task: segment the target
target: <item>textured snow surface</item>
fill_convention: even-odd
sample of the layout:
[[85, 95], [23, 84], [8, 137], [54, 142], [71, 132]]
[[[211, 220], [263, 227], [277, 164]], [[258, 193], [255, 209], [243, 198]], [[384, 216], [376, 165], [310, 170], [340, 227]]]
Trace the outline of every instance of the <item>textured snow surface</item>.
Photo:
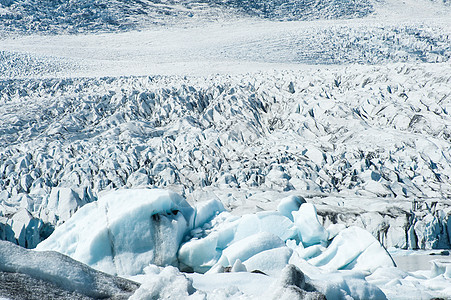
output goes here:
[[383, 64], [396, 62], [422, 63], [448, 62], [450, 58], [450, 23], [451, 7], [446, 10], [447, 14], [436, 18], [407, 20], [401, 24], [390, 19], [327, 20], [303, 22], [279, 22], [258, 20], [203, 24], [187, 28], [180, 26], [119, 33], [44, 36], [40, 35], [20, 35], [6, 36], [0, 40], [0, 78], [6, 79], [17, 78], [117, 76], [128, 75], [201, 75], [206, 76], [217, 73], [232, 74], [263, 70], [284, 69], [306, 69], [301, 65], [360, 64]]
[[0, 3], [0, 29], [12, 32], [29, 33], [44, 32], [52, 34], [65, 32], [69, 33], [117, 31], [125, 31], [153, 25], [172, 25], [176, 23], [192, 23], [201, 20], [225, 20], [239, 16], [280, 20], [303, 20], [323, 18], [339, 18], [362, 17], [374, 11], [370, 0], [345, 1], [329, 0], [314, 1], [308, 0], [300, 1], [260, 0], [256, 1], [216, 0], [182, 1], [178, 0], [162, 1], [157, 0], [131, 1], [80, 0], [72, 1], [30, 0], [23, 1], [6, 0]]

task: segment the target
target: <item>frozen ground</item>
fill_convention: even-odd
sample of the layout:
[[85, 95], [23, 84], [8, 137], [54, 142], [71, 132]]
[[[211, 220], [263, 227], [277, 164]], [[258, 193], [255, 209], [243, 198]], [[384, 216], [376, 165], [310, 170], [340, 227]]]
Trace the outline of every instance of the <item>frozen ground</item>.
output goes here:
[[[173, 254], [153, 261], [150, 254], [136, 257], [160, 265], [171, 264], [185, 270], [205, 271], [214, 266], [211, 275], [187, 275], [172, 267], [164, 269], [142, 263], [122, 267], [139, 269], [137, 280], [144, 283], [135, 296], [141, 299], [153, 289], [166, 296], [164, 286], [171, 286], [187, 297], [256, 297], [266, 285], [275, 284], [276, 296], [320, 292], [329, 296], [338, 290], [320, 284], [327, 275], [315, 277], [332, 260], [319, 253], [331, 253], [333, 241], [323, 237], [303, 244], [321, 258], [306, 263], [272, 258], [289, 257], [301, 241], [279, 236], [286, 247], [269, 255], [266, 248], [247, 249], [254, 243], [280, 245], [280, 241], [267, 235], [267, 229], [246, 234], [255, 240], [233, 246], [222, 259], [216, 251], [199, 256], [213, 258], [204, 266], [188, 259], [195, 246], [182, 246], [185, 256], [174, 255], [188, 238], [201, 239], [221, 231], [221, 226], [237, 220], [255, 220], [271, 211], [298, 211], [293, 203], [279, 206], [281, 199], [298, 199], [315, 205], [319, 222], [302, 222], [290, 213], [283, 215], [300, 230], [313, 226], [312, 232], [342, 232], [346, 228], [365, 228], [384, 246], [391, 249], [450, 249], [451, 236], [451, 117], [451, 17], [449, 1], [306, 1], [300, 2], [260, 1], [252, 2], [225, 1], [108, 1], [65, 2], [56, 8], [53, 1], [0, 1], [0, 238], [31, 249], [55, 232], [45, 243], [51, 243], [66, 224], [79, 225], [74, 214], [114, 189], [163, 187], [178, 192], [195, 209], [199, 202], [216, 199], [204, 208], [204, 212], [226, 209], [232, 213], [199, 231], [195, 223], [172, 228], [180, 240], [175, 244], [161, 244]], [[384, 267], [361, 275], [335, 273], [341, 296], [376, 297], [380, 291], [395, 299], [411, 294], [422, 298], [449, 297], [449, 263], [439, 260], [426, 269], [423, 256], [416, 269]], [[299, 283], [297, 271], [289, 266], [278, 282], [270, 270], [280, 273], [289, 261], [314, 281], [314, 290]], [[231, 269], [237, 272], [271, 260], [268, 276], [248, 272], [216, 273]], [[2, 273], [2, 279], [11, 282], [42, 280]], [[224, 291], [215, 288], [225, 281], [229, 285]], [[66, 252], [67, 248], [53, 245], [51, 249]], [[238, 284], [245, 279], [252, 283], [246, 286]], [[117, 275], [117, 268], [103, 269]], [[171, 211], [170, 220], [181, 215]], [[83, 261], [98, 269], [96, 262]], [[143, 253], [141, 248], [129, 253]]]

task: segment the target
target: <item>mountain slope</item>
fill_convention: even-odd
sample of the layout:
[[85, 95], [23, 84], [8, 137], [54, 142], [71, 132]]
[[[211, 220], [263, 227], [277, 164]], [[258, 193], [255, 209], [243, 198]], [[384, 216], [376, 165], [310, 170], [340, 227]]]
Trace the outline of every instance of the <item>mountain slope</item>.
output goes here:
[[305, 20], [323, 18], [345, 18], [365, 16], [372, 12], [372, 6], [369, 0], [348, 1], [328, 0], [315, 1], [311, 0], [295, 1], [282, 1], [278, 0], [268, 1], [247, 1], [235, 0], [221, 1], [217, 0], [191, 1], [182, 1], [134, 0], [130, 1], [118, 0], [109, 1], [103, 0], [61, 0], [57, 1], [49, 0], [28, 0], [24, 1], [4, 0], [0, 2], [0, 29], [9, 32], [34, 33], [38, 32], [47, 34], [66, 33], [121, 31], [127, 31], [133, 29], [141, 29], [150, 25], [182, 23], [201, 20], [231, 19], [246, 16], [276, 20]]

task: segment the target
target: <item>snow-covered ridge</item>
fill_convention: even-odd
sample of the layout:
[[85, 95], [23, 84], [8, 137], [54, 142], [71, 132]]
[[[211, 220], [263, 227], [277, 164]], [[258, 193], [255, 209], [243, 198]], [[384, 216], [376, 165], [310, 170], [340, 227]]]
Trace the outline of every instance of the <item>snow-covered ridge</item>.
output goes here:
[[[270, 208], [278, 193], [291, 193], [309, 197], [312, 203], [328, 203], [346, 215], [346, 211], [356, 217], [347, 219], [368, 228], [387, 246], [431, 248], [449, 246], [449, 203], [444, 200], [451, 197], [449, 92], [450, 68], [448, 64], [430, 65], [393, 65], [381, 67], [355, 67], [315, 70], [274, 72], [234, 76], [190, 77], [132, 77], [88, 79], [3, 80], [0, 91], [1, 106], [0, 135], [1, 212], [3, 216], [4, 238], [24, 244], [29, 234], [28, 246], [33, 247], [36, 243], [31, 236], [47, 236], [49, 226], [33, 227], [38, 233], [26, 233], [27, 224], [34, 218], [55, 225], [67, 220], [78, 207], [96, 199], [99, 192], [115, 188], [145, 186], [174, 188], [193, 202], [215, 194], [229, 209], [241, 211]], [[377, 223], [372, 224], [363, 218], [353, 198], [374, 199]], [[387, 239], [387, 222], [396, 232], [394, 238]], [[19, 207], [27, 211], [22, 213], [23, 217], [14, 217]], [[399, 213], [390, 212], [390, 201]], [[322, 198], [327, 195], [338, 195], [338, 198]], [[425, 218], [424, 225], [414, 225]], [[400, 214], [404, 216], [402, 221], [395, 219]], [[411, 209], [418, 210], [413, 219]]]

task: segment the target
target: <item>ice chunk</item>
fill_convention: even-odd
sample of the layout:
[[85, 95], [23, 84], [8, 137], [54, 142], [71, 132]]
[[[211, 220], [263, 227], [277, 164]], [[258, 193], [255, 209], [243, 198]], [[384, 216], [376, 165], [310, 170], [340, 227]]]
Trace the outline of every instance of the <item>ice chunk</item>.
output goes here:
[[320, 274], [311, 279], [310, 282], [317, 290], [325, 295], [327, 299], [370, 299], [379, 300], [386, 299], [385, 293], [375, 285], [367, 282], [364, 275], [358, 272], [348, 271], [344, 271], [340, 272], [333, 272], [324, 274]]
[[292, 212], [294, 211], [298, 211], [301, 205], [301, 204], [306, 203], [305, 199], [299, 196], [288, 196], [290, 197], [283, 198], [280, 202], [277, 207], [277, 209], [280, 213], [288, 218], [292, 221], [293, 221], [293, 217]]
[[207, 299], [242, 299], [240, 298], [249, 299], [264, 299], [268, 289], [274, 281], [274, 277], [267, 276], [262, 274], [245, 272], [232, 272], [230, 273], [198, 274], [198, 273], [187, 274], [188, 277], [193, 279], [193, 285], [197, 290], [206, 292], [208, 296]]
[[[28, 248], [34, 248], [42, 239], [46, 237], [46, 230], [51, 232], [52, 228], [42, 222], [42, 220], [33, 217], [26, 209], [23, 208], [18, 211], [7, 221], [7, 225], [11, 228], [14, 233], [14, 238], [17, 244], [23, 247]], [[9, 232], [5, 227], [5, 240], [11, 232]], [[10, 241], [14, 239], [9, 238]]]
[[155, 190], [121, 190], [106, 194], [96, 202], [86, 205], [80, 209], [65, 223], [56, 229], [54, 233], [46, 240], [37, 246], [38, 250], [54, 250], [68, 255], [97, 269], [114, 274], [132, 275], [142, 272], [143, 267], [151, 263], [162, 265], [175, 263], [176, 255], [183, 237], [189, 228], [188, 221], [192, 219], [193, 210], [185, 200], [175, 193], [163, 190], [153, 189]]
[[343, 230], [334, 238], [328, 248], [323, 253], [316, 257], [309, 260], [309, 263], [330, 271], [342, 269], [348, 269], [371, 272], [380, 267], [385, 266], [395, 266], [389, 254], [371, 234], [365, 230], [354, 226]]
[[437, 259], [438, 260], [434, 260], [430, 261], [431, 267], [431, 277], [435, 277], [444, 274], [442, 275], [446, 278], [451, 278], [451, 261], [447, 260], [443, 260]]
[[263, 251], [271, 249], [285, 246], [285, 242], [275, 235], [267, 232], [261, 232], [250, 236], [232, 244], [223, 251], [221, 256], [216, 265], [222, 265], [223, 267], [232, 266], [238, 258], [239, 260], [245, 261], [255, 255]]
[[143, 283], [137, 291], [129, 298], [130, 300], [155, 299], [171, 299], [174, 297], [180, 299], [190, 299], [190, 296], [196, 292], [192, 284], [192, 280], [181, 273], [178, 269], [171, 266], [169, 266], [160, 271], [152, 269], [153, 272], [149, 272], [141, 279]]
[[214, 233], [202, 239], [192, 239], [188, 242], [182, 245], [179, 250], [178, 254], [178, 258], [181, 263], [191, 268], [196, 272], [202, 273], [208, 271], [217, 261], [220, 257], [223, 249], [218, 249], [218, 233]]
[[430, 278], [428, 272], [416, 271], [418, 272], [406, 272], [398, 268], [390, 267], [381, 267], [365, 279], [370, 283], [375, 284], [382, 289], [389, 299], [431, 299], [435, 298], [450, 299], [451, 291], [450, 279], [443, 276], [439, 276]]
[[204, 232], [205, 236], [201, 238], [192, 238], [181, 246], [178, 253], [178, 258], [180, 263], [193, 269], [194, 271], [202, 273], [208, 271], [217, 261], [222, 254], [222, 250], [226, 248], [234, 239], [237, 227], [241, 219], [231, 215], [227, 212], [223, 212], [211, 221], [213, 228], [207, 232]]
[[291, 221], [286, 217], [282, 215], [278, 212], [273, 212], [269, 211], [267, 212], [261, 212], [254, 214], [245, 215], [241, 218], [237, 227], [235, 236], [233, 241], [238, 241], [253, 234], [261, 232], [266, 232], [271, 233], [277, 236], [284, 241], [292, 238], [296, 236], [296, 229]]
[[233, 265], [231, 269], [231, 272], [247, 272], [247, 268], [246, 267], [241, 261], [242, 260], [237, 259]]
[[[192, 239], [181, 246], [178, 256], [180, 262], [198, 272], [205, 272], [214, 265], [222, 254], [222, 250], [226, 249], [230, 245], [236, 243], [253, 235], [265, 232], [274, 235], [284, 241], [297, 236], [296, 230], [293, 224], [289, 219], [277, 212], [259, 212], [261, 213], [245, 215], [237, 219], [231, 216], [226, 219], [231, 222], [222, 221], [222, 225], [216, 227], [204, 237], [197, 239]], [[224, 213], [212, 220], [216, 222]]]
[[296, 247], [295, 250], [299, 255], [301, 258], [305, 259], [309, 259], [315, 257], [316, 257], [326, 250], [326, 248], [324, 246], [320, 245], [316, 244], [318, 245], [313, 245], [305, 248], [301, 246]]
[[328, 232], [324, 228], [319, 222], [317, 215], [316, 209], [314, 205], [310, 203], [305, 203], [300, 206], [299, 210], [292, 213], [294, 218], [294, 223], [298, 231], [300, 240], [301, 240], [304, 246], [308, 246], [328, 241]]
[[313, 289], [325, 295], [327, 299], [386, 299], [384, 293], [375, 285], [370, 283], [365, 280], [365, 275], [360, 272], [347, 270], [343, 271], [327, 271], [312, 265], [297, 255], [297, 252], [294, 251], [289, 263], [299, 268], [305, 275], [305, 282], [309, 284]]
[[279, 273], [282, 269], [286, 267], [293, 252], [293, 250], [287, 247], [281, 247], [277, 248], [271, 249], [258, 253], [247, 260], [243, 263], [248, 271], [257, 270], [261, 271], [266, 274], [271, 275], [275, 275]]
[[225, 211], [223, 204], [218, 200], [214, 199], [209, 201], [200, 203], [196, 205], [195, 210], [194, 228], [199, 227], [210, 221], [214, 216], [221, 212]]

